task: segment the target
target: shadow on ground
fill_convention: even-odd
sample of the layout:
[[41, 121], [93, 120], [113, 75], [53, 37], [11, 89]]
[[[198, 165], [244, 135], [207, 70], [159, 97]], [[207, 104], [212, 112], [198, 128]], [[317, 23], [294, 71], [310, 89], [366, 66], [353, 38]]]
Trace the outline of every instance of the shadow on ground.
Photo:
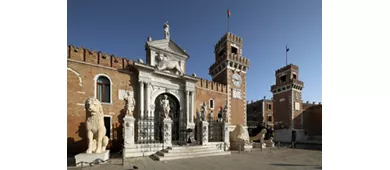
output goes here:
[[[317, 166], [315, 165], [310, 165], [296, 164], [271, 164], [269, 165], [282, 166]], [[322, 169], [322, 167], [317, 167], [317, 169]]]

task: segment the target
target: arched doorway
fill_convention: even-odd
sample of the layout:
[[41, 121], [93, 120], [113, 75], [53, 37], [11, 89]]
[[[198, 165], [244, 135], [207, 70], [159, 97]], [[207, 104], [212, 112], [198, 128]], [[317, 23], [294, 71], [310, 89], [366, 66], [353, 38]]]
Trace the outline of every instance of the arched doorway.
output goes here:
[[[179, 135], [180, 129], [179, 127], [180, 123], [180, 104], [176, 97], [171, 94], [167, 93], [163, 93], [156, 97], [155, 101], [155, 105], [154, 118], [155, 127], [160, 129], [161, 130], [163, 128], [163, 124], [164, 114], [161, 104], [162, 99], [163, 100], [165, 94], [169, 100], [170, 110], [169, 116], [173, 122], [172, 125], [172, 143], [176, 143], [179, 139]], [[158, 133], [160, 134], [155, 134], [156, 138], [161, 141], [163, 140], [162, 135], [162, 133]], [[155, 132], [160, 132], [157, 130], [155, 130]]]

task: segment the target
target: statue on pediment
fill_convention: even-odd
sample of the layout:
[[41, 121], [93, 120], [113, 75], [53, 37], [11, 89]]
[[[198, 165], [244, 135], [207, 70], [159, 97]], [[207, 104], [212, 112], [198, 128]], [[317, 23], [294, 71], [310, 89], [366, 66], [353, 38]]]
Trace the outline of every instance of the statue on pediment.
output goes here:
[[167, 20], [164, 24], [164, 38], [166, 39], [170, 39], [170, 34], [168, 22]]

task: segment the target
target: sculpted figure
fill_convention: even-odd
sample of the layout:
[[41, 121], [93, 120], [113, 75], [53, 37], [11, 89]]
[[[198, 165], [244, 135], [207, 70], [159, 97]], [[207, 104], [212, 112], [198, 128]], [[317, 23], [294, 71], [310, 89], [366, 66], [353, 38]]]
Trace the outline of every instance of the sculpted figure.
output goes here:
[[205, 102], [204, 102], [201, 107], [201, 120], [204, 121], [205, 121], [206, 116], [207, 114], [207, 110]]
[[261, 130], [260, 133], [259, 133], [254, 137], [250, 137], [250, 140], [251, 142], [255, 140], [262, 140], [260, 141], [264, 143], [264, 139], [265, 135], [267, 132], [267, 130], [265, 128]]
[[125, 105], [126, 115], [131, 116], [133, 116], [134, 106], [135, 108], [135, 101], [133, 96], [131, 96], [130, 92], [127, 92], [124, 97], [124, 99], [126, 103]]
[[167, 56], [163, 56], [163, 54], [158, 54], [156, 57], [157, 63], [158, 61], [157, 69], [162, 71], [165, 70], [174, 70], [178, 71], [179, 75], [183, 75], [184, 73], [184, 71], [182, 70], [178, 61], [174, 61], [172, 60]]
[[165, 39], [169, 39], [170, 38], [170, 34], [168, 22], [167, 20], [164, 24], [164, 37]]
[[88, 148], [86, 152], [87, 154], [94, 153], [100, 153], [105, 151], [109, 140], [107, 136], [105, 136], [106, 134], [106, 129], [104, 125], [104, 116], [102, 107], [100, 101], [95, 98], [92, 98], [92, 97], [87, 99], [85, 103], [86, 115], [87, 119], [86, 122], [86, 126], [88, 142]]
[[248, 132], [243, 126], [243, 125], [240, 124], [236, 126], [236, 127], [231, 133], [230, 138], [231, 136], [231, 141], [235, 142], [239, 142], [250, 143], [249, 133]]
[[164, 114], [166, 119], [167, 119], [171, 118], [169, 116], [170, 109], [170, 106], [168, 98], [167, 94], [166, 96], [165, 94], [163, 98], [160, 102], [160, 103], [163, 108]]

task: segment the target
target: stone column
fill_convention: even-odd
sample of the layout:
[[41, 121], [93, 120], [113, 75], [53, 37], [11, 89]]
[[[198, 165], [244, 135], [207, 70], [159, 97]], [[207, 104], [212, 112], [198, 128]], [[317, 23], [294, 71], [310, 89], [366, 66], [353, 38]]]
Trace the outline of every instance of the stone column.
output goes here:
[[142, 119], [144, 116], [144, 82], [142, 81], [138, 82], [140, 83], [140, 102], [139, 100], [140, 106], [139, 105], [140, 110], [140, 118]]
[[194, 123], [193, 116], [193, 114], [195, 111], [194, 105], [195, 101], [195, 95], [193, 90], [191, 93], [191, 102], [190, 117], [190, 122], [193, 123]]
[[190, 92], [188, 91], [186, 91], [186, 114], [187, 112], [186, 117], [187, 117], [186, 122], [188, 128], [188, 124], [189, 125], [191, 121], [190, 120], [190, 114], [191, 116], [190, 111], [191, 111], [190, 108], [190, 102], [192, 102], [188, 99], [190, 99], [189, 96]]
[[209, 123], [206, 121], [202, 121], [201, 124], [201, 132], [202, 136], [201, 140], [202, 138], [201, 142], [202, 140], [202, 145], [207, 145], [208, 143], [208, 127]]
[[135, 118], [132, 116], [127, 116], [127, 115], [123, 118], [124, 122], [123, 131], [124, 147], [127, 148], [128, 148], [135, 145], [134, 141], [135, 134], [134, 131], [134, 124]]
[[163, 121], [164, 124], [163, 129], [163, 134], [164, 148], [169, 147], [173, 146], [172, 145], [172, 123], [173, 121], [169, 118], [165, 118]]
[[224, 121], [223, 128], [223, 134], [224, 150], [227, 151], [228, 151], [230, 147], [230, 136], [229, 125], [230, 127], [229, 123], [225, 122]]
[[145, 92], [146, 90], [145, 96], [146, 100], [145, 100], [146, 102], [144, 107], [146, 108], [144, 109], [146, 113], [145, 117], [146, 115], [149, 119], [150, 117], [150, 95], [149, 97], [150, 93], [150, 82], [146, 82], [146, 88]]

